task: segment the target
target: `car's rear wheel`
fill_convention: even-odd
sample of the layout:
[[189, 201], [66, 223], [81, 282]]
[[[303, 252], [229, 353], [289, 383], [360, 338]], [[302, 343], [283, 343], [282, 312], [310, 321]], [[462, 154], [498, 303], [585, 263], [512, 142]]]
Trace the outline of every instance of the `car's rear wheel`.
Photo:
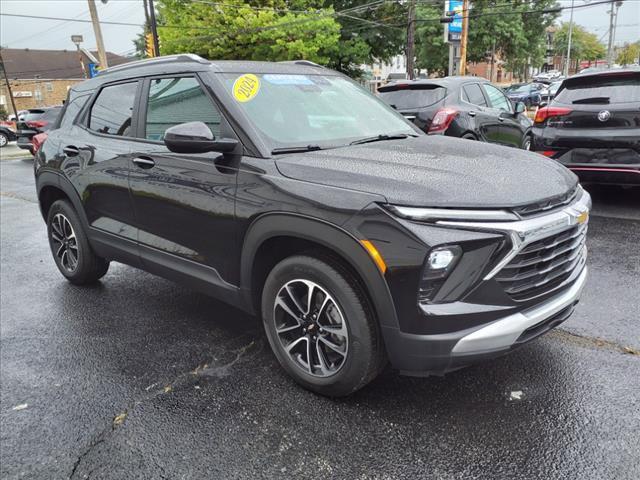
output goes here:
[[5, 133], [1, 132], [0, 133], [0, 148], [4, 147], [8, 144], [9, 140], [7, 135]]
[[470, 133], [463, 134], [461, 138], [469, 140], [476, 140], [478, 139], [474, 135]]
[[530, 151], [531, 149], [531, 145], [532, 141], [531, 139], [531, 135], [525, 135], [522, 145], [522, 149]]
[[72, 283], [80, 285], [92, 283], [103, 277], [108, 272], [109, 262], [94, 253], [89, 243], [79, 218], [71, 204], [65, 200], [58, 200], [50, 207], [47, 218], [48, 235], [50, 247], [57, 266], [61, 273]]
[[365, 294], [356, 279], [334, 258], [302, 255], [285, 259], [276, 265], [267, 277], [262, 295], [262, 316], [268, 340], [280, 364], [298, 383], [308, 389], [324, 395], [333, 396], [347, 395], [363, 387], [375, 377], [387, 362], [378, 326]]

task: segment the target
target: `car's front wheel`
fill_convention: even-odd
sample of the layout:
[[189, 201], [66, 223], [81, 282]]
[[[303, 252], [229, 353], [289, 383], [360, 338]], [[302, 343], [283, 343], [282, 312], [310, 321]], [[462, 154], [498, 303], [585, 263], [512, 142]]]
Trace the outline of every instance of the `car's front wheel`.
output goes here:
[[353, 275], [336, 260], [330, 257], [301, 255], [287, 258], [276, 265], [267, 277], [262, 295], [262, 316], [268, 340], [280, 364], [298, 383], [308, 389], [324, 395], [333, 396], [347, 395], [363, 387], [375, 377], [386, 363], [386, 356], [377, 323], [367, 298]]
[[109, 262], [95, 254], [90, 245], [79, 218], [71, 204], [65, 200], [58, 200], [50, 207], [47, 218], [48, 235], [50, 247], [57, 266], [61, 273], [72, 283], [79, 285], [92, 283], [103, 277], [108, 272]]
[[1, 132], [0, 133], [0, 148], [4, 147], [8, 144], [9, 140], [8, 136], [5, 133]]

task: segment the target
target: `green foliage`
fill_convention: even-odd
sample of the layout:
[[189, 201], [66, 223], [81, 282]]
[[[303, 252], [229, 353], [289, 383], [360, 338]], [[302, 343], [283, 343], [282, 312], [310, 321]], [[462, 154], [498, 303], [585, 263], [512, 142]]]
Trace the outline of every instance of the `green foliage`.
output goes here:
[[[332, 8], [318, 9], [317, 2], [300, 0], [288, 3], [283, 0], [257, 0], [246, 3], [240, 0], [225, 0], [223, 6], [191, 2], [187, 0], [159, 0], [157, 5], [162, 23], [158, 26], [161, 54], [193, 53], [212, 59], [227, 59], [275, 61], [305, 59], [325, 64], [339, 52], [340, 26], [333, 16]], [[295, 13], [286, 9], [312, 11], [314, 13]]]
[[619, 52], [616, 58], [616, 63], [623, 65], [628, 65], [633, 64], [639, 61], [640, 55], [640, 41], [633, 43], [626, 43], [623, 47]]
[[[604, 58], [606, 55], [606, 47], [601, 43], [596, 35], [587, 31], [580, 25], [574, 24], [572, 32], [571, 53], [571, 58], [577, 62], [584, 60], [595, 60]], [[557, 55], [566, 55], [568, 44], [569, 23], [562, 23], [560, 27], [556, 30], [554, 37], [554, 49]]]
[[[545, 29], [553, 24], [559, 13], [540, 11], [550, 9], [556, 6], [557, 0], [512, 0], [508, 6], [505, 1], [491, 0], [470, 0], [471, 4], [469, 15], [469, 38], [467, 56], [468, 63], [484, 61], [488, 53], [495, 49], [496, 53], [506, 61], [508, 68], [518, 71], [528, 65], [537, 65], [541, 63], [546, 49]], [[444, 26], [438, 22], [443, 15], [444, 2], [420, 5], [417, 10], [418, 14], [418, 54], [417, 63], [420, 68], [427, 68], [430, 73], [446, 74], [448, 67], [448, 44], [444, 42]]]
[[0, 120], [4, 121], [8, 117], [8, 113], [4, 105], [0, 105]]

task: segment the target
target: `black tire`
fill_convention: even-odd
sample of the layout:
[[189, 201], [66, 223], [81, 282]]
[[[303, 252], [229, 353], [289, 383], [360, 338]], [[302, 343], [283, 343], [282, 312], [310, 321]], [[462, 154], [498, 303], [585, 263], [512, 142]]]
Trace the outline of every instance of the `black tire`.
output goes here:
[[[280, 364], [294, 380], [305, 388], [320, 394], [333, 397], [349, 395], [363, 387], [377, 376], [386, 364], [387, 358], [377, 321], [367, 298], [359, 283], [348, 270], [341, 265], [340, 261], [329, 256], [311, 253], [290, 257], [277, 264], [267, 277], [262, 296], [262, 317], [268, 340], [275, 355]], [[308, 372], [302, 364], [302, 358], [297, 359], [286, 351], [282, 337], [283, 333], [278, 334], [276, 327], [278, 312], [276, 305], [276, 300], [286, 286], [303, 280], [319, 285], [320, 291], [319, 295], [320, 303], [325, 298], [324, 293], [328, 293], [337, 306], [338, 315], [342, 315], [343, 320], [341, 324], [346, 327], [348, 338], [336, 337], [323, 330], [327, 316], [325, 308], [325, 320], [318, 318], [319, 332], [316, 337], [342, 340], [346, 350], [346, 355], [342, 357], [333, 353], [341, 366], [327, 376], [317, 376], [327, 372]], [[322, 353], [312, 349], [313, 362], [307, 361], [307, 366], [318, 360], [316, 367], [323, 363], [319, 358]], [[307, 344], [312, 344], [311, 334], [304, 335], [305, 328], [290, 333], [294, 336], [307, 336]], [[328, 365], [327, 356], [323, 355], [325, 360], [324, 365]], [[330, 356], [332, 351], [324, 349]], [[322, 345], [318, 339], [316, 345]], [[288, 346], [295, 342], [291, 341]]]
[[63, 276], [72, 283], [78, 285], [84, 285], [94, 283], [107, 273], [109, 266], [109, 262], [95, 254], [92, 249], [77, 213], [69, 202], [65, 200], [58, 200], [50, 207], [47, 217], [47, 227], [49, 243], [55, 263]]
[[5, 133], [1, 132], [0, 133], [0, 148], [4, 147], [8, 144], [9, 140], [9, 138]]
[[531, 135], [528, 134], [524, 136], [522, 144], [522, 149], [530, 151], [531, 149], [531, 144], [532, 140]]
[[464, 139], [476, 141], [477, 139], [474, 135], [470, 133], [463, 134], [461, 138]]

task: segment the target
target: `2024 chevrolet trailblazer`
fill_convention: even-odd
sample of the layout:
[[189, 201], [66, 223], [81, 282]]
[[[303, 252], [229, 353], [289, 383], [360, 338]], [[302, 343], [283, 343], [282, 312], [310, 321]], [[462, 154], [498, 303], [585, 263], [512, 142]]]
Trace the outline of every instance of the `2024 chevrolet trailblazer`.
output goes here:
[[406, 375], [439, 374], [508, 352], [558, 325], [572, 313], [587, 277], [585, 240], [590, 198], [567, 168], [534, 153], [450, 138], [426, 136], [404, 118], [343, 75], [307, 62], [269, 63], [223, 61], [214, 63], [189, 54], [118, 66], [72, 88], [64, 112], [36, 157], [35, 168], [38, 195], [55, 261], [62, 274], [75, 285], [95, 282], [106, 274], [111, 261], [121, 262], [186, 284], [262, 317], [268, 340], [280, 364], [300, 385], [325, 395], [346, 395], [368, 384], [387, 362]]

